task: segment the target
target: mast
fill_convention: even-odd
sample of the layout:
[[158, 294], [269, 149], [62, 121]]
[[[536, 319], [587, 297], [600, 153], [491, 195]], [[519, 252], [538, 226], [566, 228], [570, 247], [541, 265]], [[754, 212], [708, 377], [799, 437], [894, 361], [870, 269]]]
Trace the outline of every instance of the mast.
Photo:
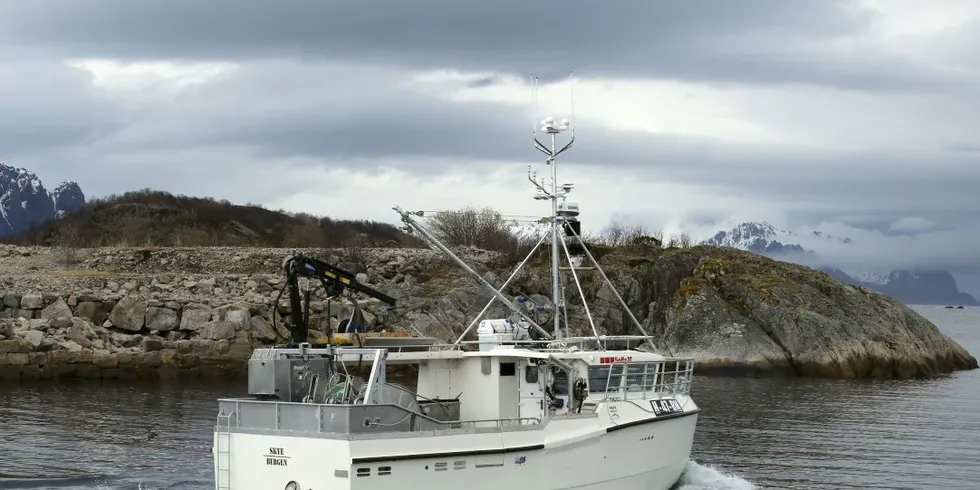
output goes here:
[[[564, 201], [572, 186], [568, 184], [558, 185], [557, 156], [571, 147], [575, 138], [574, 127], [566, 117], [556, 122], [553, 117], [548, 117], [540, 121], [540, 130], [550, 136], [550, 145], [541, 142], [537, 137], [538, 125], [533, 126], [532, 133], [535, 148], [547, 155], [546, 164], [551, 166], [551, 180], [550, 191], [535, 178], [535, 174], [528, 165], [529, 179], [536, 187], [539, 193], [534, 199], [539, 200], [550, 200], [552, 209], [550, 221], [552, 255], [551, 259], [552, 277], [553, 327], [553, 338], [558, 339], [562, 338], [561, 329], [561, 312], [564, 307], [564, 300], [560, 278], [560, 258], [559, 247], [564, 247], [564, 240], [561, 236], [563, 220], [559, 215], [559, 199]], [[557, 134], [570, 129], [570, 139], [567, 144], [557, 150]], [[537, 97], [537, 81], [535, 77], [535, 106]], [[565, 325], [567, 338], [567, 325]]]
[[[537, 122], [537, 78], [532, 77], [535, 103], [535, 120], [532, 126], [532, 138], [536, 149], [546, 155], [546, 164], [551, 166], [551, 184], [537, 178], [531, 164], [527, 164], [527, 176], [538, 192], [534, 200], [551, 200], [551, 212], [549, 232], [541, 235], [537, 243], [499, 289], [493, 287], [463, 261], [454, 254], [411, 215], [424, 216], [422, 211], [407, 212], [396, 205], [393, 209], [400, 214], [408, 232], [417, 231], [432, 246], [451, 258], [461, 267], [482, 287], [492, 294], [487, 304], [453, 344], [459, 344], [495, 301], [499, 301], [512, 311], [512, 318], [525, 322], [532, 329], [547, 339], [556, 341], [569, 338], [568, 312], [561, 280], [560, 256], [563, 251], [568, 263], [567, 270], [571, 275], [578, 293], [597, 346], [601, 350], [604, 344], [587, 301], [577, 270], [596, 270], [641, 334], [643, 338], [655, 352], [656, 346], [583, 241], [580, 234], [579, 209], [577, 204], [565, 202], [573, 187], [571, 183], [558, 183], [557, 156], [569, 149], [575, 141], [575, 125], [565, 117], [557, 121], [551, 116]], [[547, 238], [550, 238], [552, 249], [551, 255], [553, 335], [549, 335], [528, 316], [528, 312], [544, 310], [543, 306], [533, 304], [524, 297], [515, 303], [501, 293]], [[558, 148], [558, 135], [566, 130], [571, 134], [569, 140], [563, 147]], [[550, 135], [550, 145], [538, 139], [539, 124], [541, 131]], [[574, 121], [574, 80], [572, 80], [571, 101], [571, 116]], [[591, 266], [580, 267], [580, 262], [587, 258]], [[573, 257], [570, 244], [575, 247], [575, 257]], [[560, 330], [564, 319], [565, 334]]]

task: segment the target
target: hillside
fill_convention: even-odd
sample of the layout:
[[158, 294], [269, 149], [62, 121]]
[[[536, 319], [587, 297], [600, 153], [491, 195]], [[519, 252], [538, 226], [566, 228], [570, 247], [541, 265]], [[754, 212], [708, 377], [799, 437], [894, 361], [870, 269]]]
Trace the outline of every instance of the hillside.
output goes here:
[[55, 245], [69, 247], [140, 246], [246, 246], [277, 247], [281, 246], [334, 247], [355, 244], [382, 246], [395, 246], [415, 242], [392, 224], [367, 221], [335, 220], [331, 218], [269, 210], [256, 205], [239, 205], [211, 198], [191, 197], [146, 189], [92, 200], [81, 207], [54, 219], [43, 222], [1, 241], [16, 245]]

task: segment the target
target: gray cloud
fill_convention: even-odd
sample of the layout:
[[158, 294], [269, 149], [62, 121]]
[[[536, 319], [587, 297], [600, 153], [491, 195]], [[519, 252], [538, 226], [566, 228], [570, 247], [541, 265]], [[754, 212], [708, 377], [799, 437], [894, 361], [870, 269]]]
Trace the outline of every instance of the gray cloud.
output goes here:
[[735, 3], [706, 0], [636, 2], [632, 0], [539, 2], [426, 0], [417, 2], [333, 2], [233, 0], [175, 0], [147, 4], [118, 0], [89, 0], [83, 3], [52, 0], [0, 3], [0, 40], [20, 46], [54, 51], [63, 56], [144, 59], [150, 58], [217, 59], [289, 59], [352, 60], [417, 68], [452, 68], [538, 74], [548, 77], [560, 76], [569, 69], [608, 76], [643, 76], [690, 80], [765, 83], [801, 82], [871, 90], [945, 89], [963, 85], [960, 81], [921, 70], [914, 61], [884, 52], [830, 44], [867, 32], [872, 21], [871, 13], [846, 0], [743, 0]]
[[[801, 117], [791, 104], [774, 112], [762, 102], [751, 108], [765, 126], [856, 124], [853, 130], [823, 133], [825, 143], [815, 148], [741, 144], [706, 137], [610, 130], [586, 118], [578, 121], [579, 138], [566, 163], [617, 172], [630, 180], [687, 184], [711, 190], [717, 198], [760, 201], [792, 224], [845, 223], [856, 233], [873, 229], [897, 241], [887, 252], [877, 245], [873, 252], [882, 263], [937, 264], [964, 271], [979, 269], [973, 241], [980, 218], [980, 168], [976, 146], [965, 137], [980, 120], [958, 96], [972, 94], [960, 75], [931, 69], [857, 41], [838, 42], [866, 32], [872, 19], [851, 2], [827, 0], [715, 2], [564, 2], [551, 5], [510, 0], [463, 5], [459, 2], [374, 3], [178, 1], [135, 4], [110, 0], [0, 2], [0, 80], [0, 160], [35, 169], [47, 181], [76, 178], [90, 196], [145, 187], [245, 201], [270, 202], [310, 186], [282, 170], [322, 167], [380, 170], [384, 164], [437, 176], [446, 161], [464, 165], [477, 161], [538, 162], [542, 158], [531, 148], [529, 108], [483, 102], [454, 102], [403, 85], [407, 70], [438, 68], [488, 71], [468, 86], [488, 88], [500, 83], [502, 74], [532, 72], [555, 78], [570, 67], [587, 76], [672, 79], [745, 87], [798, 83], [856, 89], [886, 98], [890, 91], [943, 91], [946, 98], [870, 106], [879, 119], [860, 119], [860, 107], [834, 106]], [[151, 88], [136, 94], [111, 96], [92, 87], [89, 75], [61, 64], [62, 57], [174, 60], [233, 60], [240, 68], [216, 81], [175, 94], [156, 94]], [[748, 220], [769, 218], [708, 207], [680, 216], [703, 228], [735, 216]], [[863, 138], [847, 139], [850, 132], [878, 135], [884, 143], [859, 151]], [[631, 199], [660, 200], [661, 196], [613, 196], [627, 209]], [[840, 255], [840, 259], [860, 264], [868, 251]], [[557, 16], [556, 29], [544, 30], [536, 24]], [[970, 46], [950, 55], [967, 60]], [[657, 217], [669, 220], [672, 208]], [[943, 42], [963, 41], [974, 33]]]
[[81, 72], [68, 69], [62, 65], [42, 61], [11, 64], [0, 61], [0, 140], [3, 157], [16, 158], [20, 156], [67, 146], [82, 145], [104, 133], [116, 130], [123, 124], [117, 111], [105, 111], [106, 103], [89, 85], [89, 77]]
[[[417, 171], [434, 171], [448, 159], [464, 163], [472, 159], [536, 162], [541, 158], [532, 148], [528, 130], [529, 112], [517, 108], [478, 102], [454, 103], [413, 91], [400, 84], [397, 71], [385, 68], [342, 65], [298, 65], [282, 62], [258, 62], [244, 66], [234, 74], [181, 95], [135, 105], [95, 96], [84, 89], [89, 81], [68, 67], [37, 72], [53, 85], [21, 86], [20, 99], [47, 110], [31, 111], [27, 105], [0, 117], [0, 127], [16, 128], [27, 115], [50, 129], [43, 138], [25, 139], [17, 131], [0, 133], [0, 145], [26, 152], [73, 146], [77, 154], [116, 176], [144, 180], [147, 166], [165, 164], [171, 171], [154, 183], [166, 183], [169, 175], [175, 187], [185, 185], [178, 167], [197, 174], [204, 170], [199, 162], [189, 162], [179, 155], [195, 149], [222, 166], [220, 149], [234, 153], [239, 166], [244, 159], [325, 161], [362, 170], [392, 157], [430, 165]], [[718, 192], [767, 200], [799, 221], [842, 220], [857, 214], [874, 217], [874, 229], [887, 230], [893, 222], [909, 216], [918, 216], [945, 224], [975, 220], [980, 214], [980, 200], [971, 198], [980, 184], [980, 167], [971, 155], [935, 151], [917, 155], [864, 152], [812, 151], [803, 154], [792, 148], [737, 145], [709, 138], [613, 131], [583, 119], [578, 126], [579, 138], [567, 162], [586, 164], [598, 162], [628, 174], [665, 181], [713, 186]], [[66, 99], [51, 108], [44, 103], [52, 97]], [[115, 160], [148, 163], [111, 164]]]

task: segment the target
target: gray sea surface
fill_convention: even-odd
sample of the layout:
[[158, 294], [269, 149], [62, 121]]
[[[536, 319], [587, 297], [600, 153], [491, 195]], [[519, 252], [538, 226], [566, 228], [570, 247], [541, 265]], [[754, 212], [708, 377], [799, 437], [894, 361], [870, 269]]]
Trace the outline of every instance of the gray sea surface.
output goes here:
[[[929, 380], [881, 382], [796, 379], [695, 378], [695, 397], [702, 408], [692, 461], [679, 487], [685, 490], [773, 488], [778, 489], [980, 489], [980, 371], [967, 371]], [[218, 397], [244, 394], [243, 382], [162, 384], [138, 384], [111, 382], [42, 383], [0, 386], [0, 489], [199, 489], [214, 488], [210, 447]], [[980, 309], [954, 310], [930, 306], [913, 307], [975, 355], [980, 354]], [[156, 435], [148, 441], [148, 430]]]

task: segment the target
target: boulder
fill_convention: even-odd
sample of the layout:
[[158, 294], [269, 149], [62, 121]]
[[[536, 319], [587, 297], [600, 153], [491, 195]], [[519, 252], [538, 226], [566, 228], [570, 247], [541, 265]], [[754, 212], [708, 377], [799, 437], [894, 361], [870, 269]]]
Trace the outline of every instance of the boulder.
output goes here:
[[177, 312], [172, 309], [165, 307], [151, 306], [147, 308], [145, 319], [145, 325], [148, 330], [155, 331], [153, 330], [164, 332], [172, 330], [178, 326], [178, 317]]
[[57, 298], [56, 300], [42, 310], [39, 317], [42, 319], [50, 320], [52, 325], [56, 327], [66, 327], [71, 324], [71, 320], [74, 315], [71, 309], [63, 299]]
[[135, 332], [139, 332], [143, 329], [148, 307], [146, 301], [135, 297], [126, 296], [120, 299], [111, 310], [108, 318], [114, 327], [124, 330]]
[[20, 309], [39, 309], [43, 307], [43, 303], [42, 294], [26, 294], [21, 297], [20, 304]]
[[206, 305], [200, 304], [187, 304], [182, 311], [180, 325], [180, 330], [191, 331], [198, 331], [206, 322], [210, 321], [212, 315], [211, 308]]

